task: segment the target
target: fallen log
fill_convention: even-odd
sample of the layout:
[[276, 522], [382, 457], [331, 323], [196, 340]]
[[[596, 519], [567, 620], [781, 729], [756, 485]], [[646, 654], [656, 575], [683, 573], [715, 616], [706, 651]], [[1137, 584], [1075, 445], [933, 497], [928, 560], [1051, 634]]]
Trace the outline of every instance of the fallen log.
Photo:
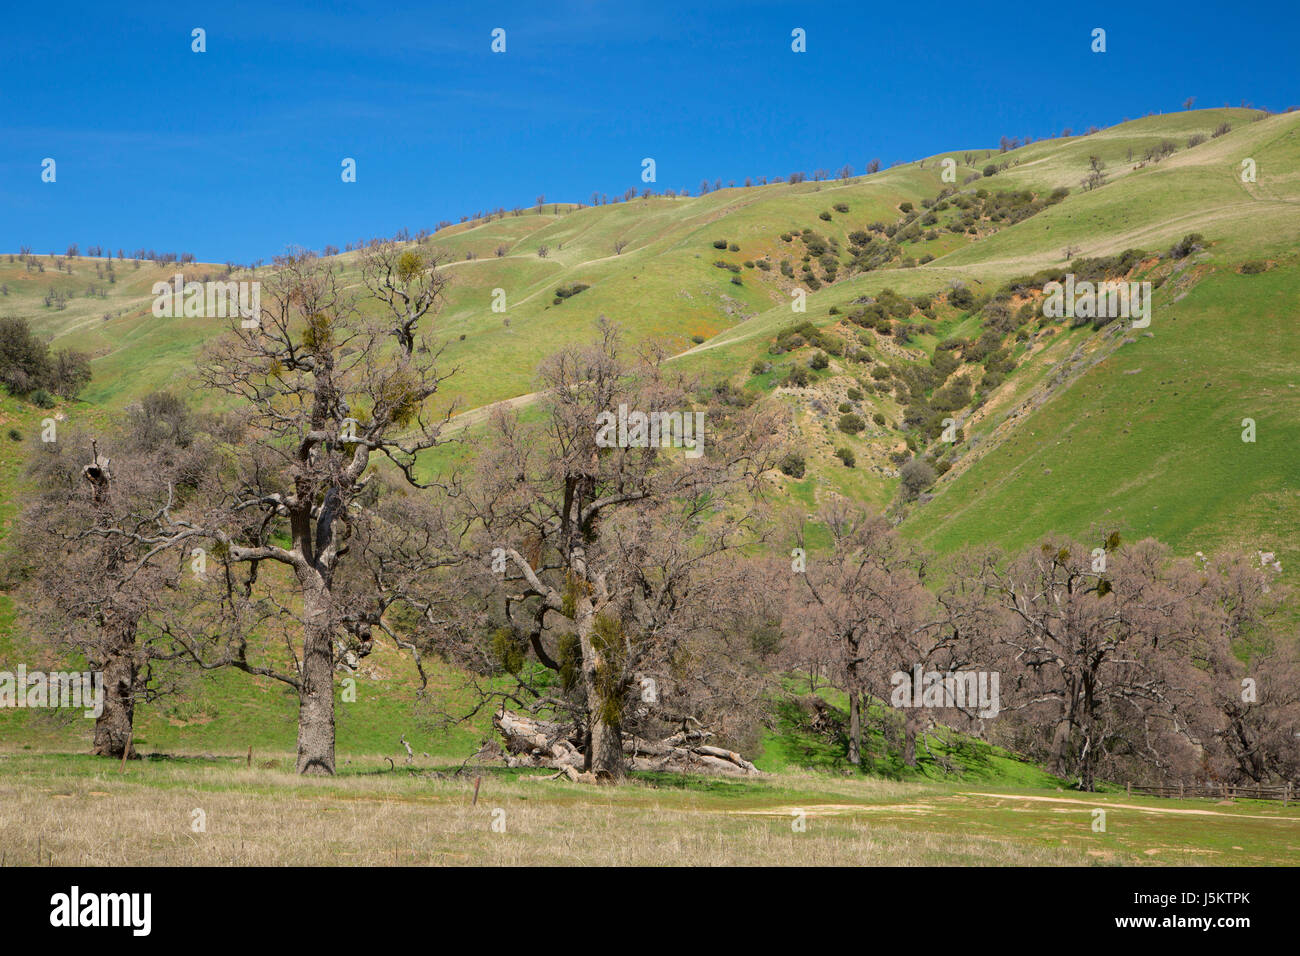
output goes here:
[[[479, 752], [482, 757], [500, 757], [508, 767], [536, 767], [559, 771], [554, 777], [536, 779], [554, 779], [562, 775], [572, 780], [583, 780], [592, 776], [583, 772], [585, 756], [582, 748], [585, 742], [568, 727], [504, 709], [493, 717], [493, 724], [504, 740], [504, 750], [488, 745]], [[640, 771], [658, 771], [737, 775], [758, 775], [760, 771], [738, 753], [705, 743], [713, 734], [703, 730], [680, 731], [658, 742], [624, 733], [623, 748], [629, 769]]]

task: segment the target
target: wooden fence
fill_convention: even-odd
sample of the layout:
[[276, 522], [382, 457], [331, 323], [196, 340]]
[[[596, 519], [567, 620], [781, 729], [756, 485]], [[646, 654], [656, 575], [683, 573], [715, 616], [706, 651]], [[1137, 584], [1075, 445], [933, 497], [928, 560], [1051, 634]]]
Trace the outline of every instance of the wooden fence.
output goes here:
[[1291, 783], [1275, 786], [1244, 786], [1218, 783], [1195, 785], [1183, 785], [1140, 786], [1129, 783], [1125, 787], [1129, 794], [1137, 793], [1167, 798], [1246, 799], [1269, 800], [1282, 800], [1284, 807], [1300, 795], [1300, 789], [1295, 788]]

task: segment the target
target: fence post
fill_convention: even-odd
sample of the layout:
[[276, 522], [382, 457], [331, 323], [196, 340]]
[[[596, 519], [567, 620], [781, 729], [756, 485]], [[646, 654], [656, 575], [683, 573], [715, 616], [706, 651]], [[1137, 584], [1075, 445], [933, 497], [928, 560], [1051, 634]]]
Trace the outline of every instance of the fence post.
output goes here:
[[1131, 796], [1132, 792], [1132, 786], [1131, 781], [1126, 781], [1126, 790], [1127, 794]]
[[1184, 783], [1180, 779], [1179, 790], [1180, 800], [1184, 795]]

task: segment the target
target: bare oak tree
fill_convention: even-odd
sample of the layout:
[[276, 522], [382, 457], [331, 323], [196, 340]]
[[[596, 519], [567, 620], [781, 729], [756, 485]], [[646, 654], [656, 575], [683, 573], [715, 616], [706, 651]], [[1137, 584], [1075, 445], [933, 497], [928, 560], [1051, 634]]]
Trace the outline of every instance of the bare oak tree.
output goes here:
[[[517, 694], [535, 704], [569, 712], [583, 726], [585, 767], [600, 779], [619, 780], [625, 775], [625, 730], [639, 729], [655, 716], [667, 722], [699, 720], [692, 708], [704, 697], [736, 691], [726, 674], [727, 662], [718, 656], [687, 657], [707, 644], [717, 649], [731, 638], [721, 611], [744, 577], [729, 560], [738, 548], [757, 539], [761, 478], [772, 462], [774, 423], [750, 409], [713, 402], [703, 414], [708, 431], [696, 433], [699, 453], [657, 442], [652, 446], [598, 442], [599, 415], [627, 410], [648, 415], [663, 413], [692, 420], [690, 385], [663, 368], [664, 351], [647, 346], [636, 362], [624, 362], [617, 330], [603, 322], [598, 344], [566, 348], [545, 361], [540, 370], [545, 418], [534, 426], [511, 414], [498, 414], [481, 453], [478, 477], [470, 496], [478, 526], [478, 567], [497, 571], [506, 642], [559, 678], [557, 684], [521, 681]], [[657, 682], [658, 694], [643, 695], [646, 679]]]
[[[165, 394], [145, 398], [146, 414], [137, 416], [138, 405], [129, 410], [130, 428], [101, 435], [100, 441], [70, 430], [54, 443], [43, 443], [28, 469], [35, 492], [17, 528], [18, 545], [9, 559], [26, 581], [23, 591], [26, 622], [40, 645], [85, 657], [90, 669], [103, 675], [103, 709], [94, 722], [93, 753], [109, 757], [136, 756], [131, 742], [136, 703], [158, 695], [154, 664], [171, 657], [158, 639], [157, 623], [173, 600], [185, 555], [174, 553], [150, 533], [165, 512], [196, 494], [207, 470], [212, 449], [187, 433], [187, 413]], [[165, 431], [159, 415], [146, 413], [161, 402], [172, 406], [172, 430]]]
[[[289, 642], [288, 662], [253, 663], [242, 644], [233, 648], [217, 634], [204, 642], [175, 628], [172, 636], [202, 666], [231, 666], [282, 681], [295, 689], [299, 698], [297, 770], [302, 774], [334, 772], [334, 671], [351, 644], [364, 652], [385, 611], [383, 573], [350, 565], [375, 552], [353, 544], [363, 528], [369, 541], [376, 541], [376, 460], [389, 464], [409, 486], [431, 486], [419, 472], [419, 454], [441, 442], [440, 433], [450, 409], [435, 414], [427, 407], [447, 375], [437, 367], [438, 351], [427, 345], [419, 324], [437, 311], [443, 280], [420, 251], [374, 242], [363, 255], [363, 276], [389, 314], [372, 317], [363, 313], [332, 262], [303, 251], [279, 258], [269, 278], [259, 327], [237, 327], [205, 353], [198, 367], [202, 386], [236, 398], [247, 430], [243, 445], [232, 454], [219, 495], [204, 509], [166, 510], [141, 538], [147, 543], [209, 542], [231, 590], [251, 600], [260, 585], [270, 597], [287, 584], [295, 605], [284, 609], [300, 628], [300, 645]], [[287, 581], [264, 583], [258, 578], [262, 564], [283, 568]]]

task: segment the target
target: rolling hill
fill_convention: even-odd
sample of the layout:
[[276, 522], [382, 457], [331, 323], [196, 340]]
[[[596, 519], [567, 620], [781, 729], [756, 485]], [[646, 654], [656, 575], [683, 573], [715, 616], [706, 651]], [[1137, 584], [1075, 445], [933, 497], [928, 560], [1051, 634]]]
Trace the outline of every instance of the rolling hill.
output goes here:
[[[464, 414], [457, 427], [473, 431], [492, 402], [529, 404], [538, 360], [566, 343], [587, 338], [600, 314], [617, 321], [633, 340], [660, 337], [701, 381], [790, 406], [806, 471], [781, 479], [791, 500], [810, 506], [832, 491], [895, 510], [906, 532], [941, 553], [978, 541], [1020, 547], [1051, 531], [1086, 536], [1098, 527], [1119, 528], [1128, 539], [1156, 535], [1182, 553], [1230, 548], [1276, 552], [1292, 582], [1300, 569], [1300, 377], [1300, 115], [1227, 108], [1151, 116], [1082, 136], [1039, 141], [1010, 150], [964, 148], [849, 179], [724, 188], [695, 197], [652, 196], [597, 206], [549, 204], [442, 229], [423, 245], [446, 250], [451, 285], [437, 327], [456, 372], [445, 397]], [[78, 400], [48, 411], [11, 397], [0, 398], [0, 519], [10, 521], [22, 500], [20, 466], [45, 415], [103, 424], [153, 389], [186, 389], [195, 352], [225, 328], [219, 319], [155, 319], [150, 288], [182, 267], [127, 260], [104, 259], [0, 254], [0, 314], [23, 316], [55, 346], [90, 352], [95, 376]], [[143, 730], [158, 746], [186, 745], [220, 750], [292, 740], [292, 700], [246, 679], [217, 676], [214, 708], [201, 712], [149, 712]], [[1150, 328], [1045, 321], [1028, 277], [1092, 261], [1155, 285]], [[340, 723], [340, 749], [388, 749], [411, 714], [400, 675]], [[941, 413], [934, 396], [964, 376], [977, 393], [948, 412], [961, 426], [961, 440], [946, 443], [906, 420], [909, 406]], [[899, 496], [899, 462], [913, 455], [934, 461], [938, 479], [913, 501]], [[992, 309], [1009, 315], [1005, 343], [977, 348]], [[18, 641], [11, 600], [0, 606], [0, 649]], [[348, 283], [362, 284], [356, 251], [336, 257]], [[226, 266], [190, 263], [187, 278], [219, 277]], [[906, 377], [925, 372], [931, 384], [907, 401]], [[379, 676], [397, 676], [403, 662], [378, 653]], [[864, 427], [852, 434], [837, 426], [842, 414], [856, 415]], [[1082, 187], [1096, 157], [1105, 183]], [[1256, 422], [1256, 442], [1240, 439], [1245, 418]], [[0, 736], [16, 740], [14, 716], [5, 715]], [[466, 730], [446, 747], [462, 753], [472, 733]], [[1242, 160], [1254, 161], [1255, 182], [1242, 182]], [[1201, 239], [1171, 256], [1180, 239], [1197, 233]], [[494, 290], [503, 290], [507, 310], [493, 311]], [[46, 727], [53, 740], [80, 730]], [[254, 279], [271, 266], [234, 275]], [[990, 376], [990, 359], [1007, 367]]]

